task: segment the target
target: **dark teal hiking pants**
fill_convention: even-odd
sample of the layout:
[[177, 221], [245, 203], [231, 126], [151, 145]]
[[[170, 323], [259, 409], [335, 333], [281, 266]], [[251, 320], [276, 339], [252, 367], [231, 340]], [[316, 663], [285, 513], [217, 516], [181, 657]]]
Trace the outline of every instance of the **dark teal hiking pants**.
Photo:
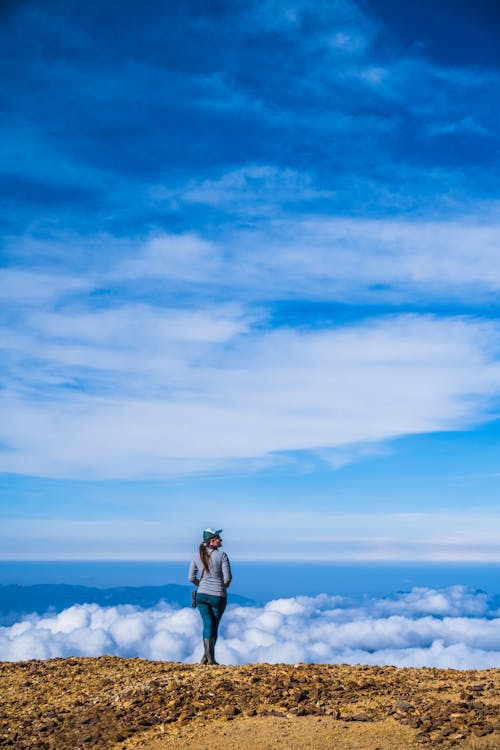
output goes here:
[[220, 597], [202, 593], [196, 594], [196, 603], [201, 615], [203, 623], [203, 638], [210, 638], [217, 639], [219, 623], [226, 607], [227, 597]]

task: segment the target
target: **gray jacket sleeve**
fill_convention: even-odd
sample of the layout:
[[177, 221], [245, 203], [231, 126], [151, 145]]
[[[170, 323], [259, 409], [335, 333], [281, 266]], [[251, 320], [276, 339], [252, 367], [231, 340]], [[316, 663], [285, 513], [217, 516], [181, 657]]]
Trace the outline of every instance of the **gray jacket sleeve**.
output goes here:
[[199, 572], [197, 564], [194, 558], [193, 557], [190, 564], [188, 578], [191, 583], [194, 583], [197, 578], [198, 580], [198, 572]]
[[222, 569], [224, 584], [228, 586], [232, 579], [232, 575], [230, 566], [229, 559], [225, 552], [222, 559]]

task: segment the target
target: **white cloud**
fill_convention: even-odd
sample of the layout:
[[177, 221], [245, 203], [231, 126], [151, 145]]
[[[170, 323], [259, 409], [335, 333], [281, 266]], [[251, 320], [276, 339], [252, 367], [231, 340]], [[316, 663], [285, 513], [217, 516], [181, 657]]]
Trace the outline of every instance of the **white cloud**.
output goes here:
[[[204, 309], [156, 308], [144, 304], [140, 305], [128, 305], [100, 310], [67, 309], [62, 313], [45, 313], [34, 315], [26, 320], [33, 333], [45, 339], [43, 351], [36, 353], [43, 359], [46, 342], [55, 341], [65, 344], [97, 347], [102, 345], [108, 351], [124, 349], [129, 350], [162, 348], [166, 344], [178, 341], [186, 345], [193, 343], [197, 345], [221, 343], [247, 331], [250, 319], [237, 305]], [[90, 355], [98, 355], [98, 350], [91, 350]], [[99, 356], [95, 362], [99, 368]], [[91, 365], [90, 358], [86, 365]]]
[[293, 285], [300, 279], [300, 291], [314, 297], [359, 300], [369, 297], [378, 302], [393, 298], [399, 301], [425, 295], [426, 299], [444, 295], [463, 298], [465, 290], [492, 291], [500, 288], [500, 228], [496, 225], [482, 225], [464, 222], [439, 222], [343, 219], [311, 219], [300, 222], [289, 223], [285, 221], [276, 226], [273, 245], [274, 253], [259, 253], [252, 255], [255, 273], [260, 274], [262, 285], [275, 274], [280, 276], [276, 286], [292, 293]]
[[[116, 283], [120, 280], [158, 278], [178, 283], [202, 285], [204, 292], [237, 295], [241, 300], [312, 299], [386, 303], [451, 298], [467, 302], [500, 289], [500, 227], [496, 224], [483, 224], [475, 220], [433, 221], [381, 220], [317, 217], [302, 217], [293, 219], [285, 218], [270, 220], [259, 228], [235, 230], [216, 241], [206, 241], [195, 235], [159, 235], [138, 249], [135, 258], [118, 263], [110, 278]], [[208, 203], [220, 201], [226, 206], [257, 207], [262, 203], [258, 184], [252, 191], [248, 176], [251, 170], [243, 170], [230, 173], [218, 180], [191, 188], [191, 195]], [[301, 192], [294, 188], [300, 184], [299, 175], [293, 176], [294, 187], [287, 186], [288, 177], [282, 174], [275, 177], [281, 187], [266, 186], [274, 199], [264, 201], [268, 208], [281, 192], [281, 201], [307, 201], [313, 189], [303, 176]], [[269, 168], [261, 168], [267, 176]], [[231, 197], [223, 197], [227, 190]]]
[[[500, 367], [494, 357], [499, 335], [494, 326], [464, 319], [438, 319], [427, 316], [399, 316], [323, 330], [247, 330], [247, 322], [239, 312], [217, 311], [166, 312], [131, 308], [122, 310], [123, 316], [109, 312], [75, 317], [75, 334], [68, 342], [71, 320], [59, 315], [41, 316], [38, 325], [46, 339], [26, 338], [15, 358], [15, 368], [23, 372], [23, 388], [11, 384], [0, 396], [3, 417], [0, 438], [9, 449], [0, 454], [0, 471], [71, 477], [159, 477], [221, 466], [233, 461], [261, 461], [283, 452], [340, 448], [353, 452], [358, 444], [374, 443], [404, 435], [464, 428], [487, 418], [487, 409], [500, 390]], [[75, 379], [80, 384], [76, 391], [71, 386]]]
[[218, 276], [224, 269], [220, 249], [215, 244], [203, 239], [194, 233], [179, 235], [158, 235], [149, 239], [142, 250], [134, 256], [124, 260], [110, 275], [110, 280], [135, 279], [158, 276], [173, 281], [179, 280], [190, 281], [208, 281]]
[[[194, 235], [156, 235], [132, 252], [129, 242], [121, 254], [115, 246], [101, 269], [94, 264], [84, 277], [40, 271], [6, 270], [3, 289], [8, 302], [23, 302], [2, 330], [3, 375], [0, 471], [67, 477], [156, 478], [222, 467], [239, 462], [267, 463], [286, 453], [310, 450], [337, 467], [380, 450], [380, 442], [405, 435], [468, 428], [486, 419], [500, 392], [499, 335], [497, 326], [474, 319], [411, 315], [388, 316], [341, 326], [325, 321], [322, 328], [274, 327], [264, 306], [271, 300], [314, 300], [385, 303], [450, 298], [479, 299], [500, 287], [500, 231], [497, 225], [314, 218], [270, 222], [264, 230], [240, 230], [216, 242]], [[246, 189], [249, 179], [282, 179], [264, 168], [229, 174], [216, 189], [228, 189], [235, 181]], [[151, 284], [175, 296], [175, 303], [151, 304]], [[113, 292], [102, 300], [82, 294], [103, 287]], [[95, 239], [90, 256], [98, 258]]]
[[[232, 664], [259, 662], [305, 662], [387, 664], [402, 666], [429, 666], [464, 669], [500, 667], [500, 624], [485, 595], [472, 592], [459, 585], [446, 590], [416, 589], [392, 599], [374, 599], [355, 602], [336, 596], [299, 597], [271, 601], [262, 607], [243, 607], [229, 606], [223, 618], [217, 650], [222, 662]], [[83, 655], [94, 656], [104, 654], [190, 662], [197, 661], [201, 654], [201, 623], [198, 612], [191, 609], [175, 609], [166, 604], [144, 610], [129, 605], [105, 608], [90, 603], [71, 607], [56, 615], [31, 616], [9, 627], [0, 628], [0, 660], [10, 661]]]
[[[113, 291], [114, 299], [126, 297], [146, 304], [161, 290], [206, 298], [211, 304], [237, 300], [240, 305], [256, 301], [308, 299], [357, 303], [369, 301], [381, 304], [440, 300], [444, 297], [467, 303], [500, 289], [500, 226], [493, 221], [489, 223], [475, 216], [445, 221], [347, 218], [305, 214], [262, 220], [261, 209], [288, 203], [298, 203], [328, 195], [315, 186], [310, 176], [269, 166], [254, 166], [231, 171], [217, 179], [191, 184], [186, 188], [185, 198], [242, 210], [259, 210], [259, 221], [253, 226], [224, 230], [217, 239], [206, 239], [195, 233], [175, 235], [157, 234], [142, 242], [119, 241], [109, 237], [91, 239], [88, 243], [93, 261], [92, 268], [79, 274], [60, 274], [48, 264], [37, 272], [14, 267], [0, 271], [1, 286], [0, 297], [10, 304], [44, 304], [64, 298], [71, 305], [71, 295], [104, 289]], [[68, 255], [68, 243], [80, 260], [84, 253], [83, 243], [71, 238], [54, 241], [51, 251], [55, 257]], [[48, 253], [47, 246], [30, 242], [23, 251], [35, 254]], [[153, 282], [166, 285], [150, 287]]]
[[380, 456], [385, 456], [389, 454], [388, 448], [382, 444], [367, 444], [362, 443], [337, 449], [326, 449], [318, 451], [318, 455], [335, 469], [338, 469], [344, 466], [361, 460], [367, 457]]
[[258, 212], [261, 217], [274, 213], [278, 206], [285, 204], [290, 205], [302, 203], [333, 196], [331, 192], [314, 187], [312, 178], [308, 174], [289, 169], [279, 169], [273, 166], [256, 164], [232, 170], [215, 179], [206, 179], [200, 182], [190, 181], [181, 193], [173, 193], [176, 199], [188, 203], [198, 203], [219, 207], [226, 211], [251, 212]]
[[62, 297], [70, 297], [76, 293], [90, 291], [94, 285], [94, 280], [87, 277], [67, 274], [55, 274], [51, 272], [25, 270], [15, 267], [0, 269], [0, 300], [13, 305], [30, 306], [44, 305]]

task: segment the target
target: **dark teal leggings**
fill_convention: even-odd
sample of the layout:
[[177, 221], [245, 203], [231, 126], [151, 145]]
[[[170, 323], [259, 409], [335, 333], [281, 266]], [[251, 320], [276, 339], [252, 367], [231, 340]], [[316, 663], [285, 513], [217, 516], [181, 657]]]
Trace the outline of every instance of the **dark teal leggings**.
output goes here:
[[220, 597], [201, 593], [196, 594], [196, 602], [202, 618], [203, 624], [203, 638], [210, 638], [217, 639], [219, 623], [226, 607], [227, 597]]

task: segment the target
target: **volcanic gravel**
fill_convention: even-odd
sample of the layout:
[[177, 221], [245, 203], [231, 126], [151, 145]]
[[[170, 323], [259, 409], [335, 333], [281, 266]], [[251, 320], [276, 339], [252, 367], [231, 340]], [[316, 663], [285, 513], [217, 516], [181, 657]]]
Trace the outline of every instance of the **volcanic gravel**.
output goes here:
[[107, 749], [157, 726], [162, 732], [195, 719], [236, 719], [240, 716], [326, 716], [347, 722], [372, 722], [391, 717], [415, 730], [415, 741], [432, 746], [453, 747], [471, 736], [497, 738], [500, 749], [500, 669], [469, 671], [336, 665], [283, 665], [255, 664], [243, 666], [208, 666], [107, 657], [58, 659], [0, 664], [0, 747], [31, 750], [79, 750], [85, 748]]

